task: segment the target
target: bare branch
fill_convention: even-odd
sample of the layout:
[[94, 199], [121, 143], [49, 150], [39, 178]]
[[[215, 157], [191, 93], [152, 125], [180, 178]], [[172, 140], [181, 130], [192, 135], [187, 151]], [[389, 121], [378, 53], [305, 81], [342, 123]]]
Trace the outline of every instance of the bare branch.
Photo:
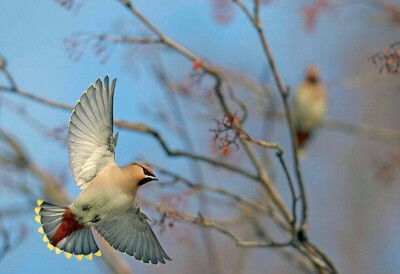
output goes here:
[[237, 4], [243, 11], [248, 18], [251, 22], [254, 22], [255, 18], [254, 20], [253, 16], [250, 11], [244, 3], [240, 0], [233, 0], [233, 2]]
[[[152, 128], [144, 124], [140, 123], [134, 123], [126, 121], [120, 120], [115, 120], [115, 125], [120, 128], [149, 134], [156, 138], [159, 142], [166, 153], [170, 156], [183, 157], [187, 157], [195, 160], [202, 161], [206, 163], [233, 171], [251, 179], [256, 181], [259, 180], [258, 176], [244, 169], [219, 161], [213, 159], [208, 157], [185, 151], [177, 150], [171, 150], [159, 132]], [[37, 102], [42, 103], [49, 106], [66, 110], [72, 110], [73, 106], [61, 103], [51, 100], [40, 97], [19, 89], [0, 86], [0, 91], [8, 91], [22, 96], [30, 99]]]
[[27, 92], [23, 90], [16, 88], [7, 87], [3, 86], [0, 86], [0, 91], [5, 91], [14, 93], [30, 99], [37, 102], [42, 103], [46, 105], [66, 110], [72, 110], [74, 106], [62, 103], [61, 103], [44, 98]]
[[95, 38], [99, 40], [103, 40], [118, 43], [124, 44], [127, 43], [132, 44], [130, 43], [137, 44], [156, 44], [161, 43], [161, 40], [156, 38], [147, 37], [135, 38], [137, 37], [121, 36], [122, 37], [105, 34], [89, 34], [94, 38]]
[[179, 214], [179, 217], [183, 220], [191, 223], [200, 225], [205, 227], [214, 229], [227, 236], [235, 242], [237, 246], [246, 247], [269, 247], [278, 248], [290, 246], [292, 243], [291, 241], [287, 242], [279, 243], [271, 241], [269, 242], [246, 241], [241, 239], [241, 238], [231, 231], [221, 226], [214, 222], [205, 219], [200, 213], [198, 218], [188, 215]]
[[296, 214], [297, 202], [297, 198], [293, 182], [287, 166], [286, 162], [283, 157], [284, 151], [278, 144], [274, 143], [269, 143], [262, 140], [257, 140], [250, 136], [247, 132], [242, 129], [237, 129], [242, 136], [244, 136], [244, 139], [248, 141], [256, 144], [263, 147], [277, 150], [276, 155], [278, 158], [286, 176], [289, 185], [292, 198], [292, 219], [291, 223], [293, 232], [294, 235], [296, 232], [296, 226], [297, 218]]
[[218, 193], [230, 198], [236, 202], [240, 203], [249, 207], [254, 210], [268, 214], [275, 219], [275, 220], [280, 226], [286, 230], [290, 229], [284, 219], [280, 215], [276, 214], [275, 210], [268, 206], [261, 203], [256, 202], [222, 188], [209, 185], [203, 184], [194, 183], [188, 179], [184, 177], [167, 170], [160, 166], [149, 162], [145, 162], [150, 166], [155, 169], [159, 172], [173, 178], [177, 181], [181, 182], [185, 185], [190, 188], [202, 189]]
[[388, 143], [399, 145], [400, 143], [400, 132], [389, 129], [373, 127], [368, 125], [361, 125], [337, 120], [329, 119], [325, 119], [321, 126], [326, 129], [338, 131], [354, 136], [358, 136], [362, 138], [383, 142]]
[[[273, 185], [264, 169], [262, 164], [258, 159], [253, 149], [246, 142], [242, 142], [242, 144], [251, 161], [257, 170], [259, 179], [262, 183], [269, 196], [274, 202], [274, 204], [278, 207], [280, 211], [289, 222], [290, 218], [290, 214], [281, 197]], [[130, 0], [120, 0], [122, 4], [128, 8], [137, 18], [159, 37], [162, 42], [179, 53], [193, 61], [201, 60], [196, 55], [167, 36], [165, 35], [141, 13], [133, 6]], [[233, 113], [230, 109], [222, 93], [222, 81], [224, 78], [222, 73], [214, 67], [208, 65], [203, 62], [200, 62], [201, 68], [208, 74], [215, 78], [215, 87], [214, 89], [217, 97], [224, 112], [228, 117], [233, 118]]]
[[[334, 119], [324, 119], [321, 124], [321, 128], [327, 130], [331, 130], [339, 132], [352, 136], [376, 141], [391, 144], [400, 144], [400, 131], [392, 130], [393, 129], [380, 128], [368, 125], [358, 124], [342, 121]], [[285, 120], [284, 113], [277, 113], [273, 115], [280, 121]]]
[[288, 99], [288, 89], [284, 87], [279, 73], [276, 66], [275, 61], [273, 57], [265, 36], [260, 20], [259, 11], [259, 0], [255, 0], [254, 3], [255, 7], [254, 8], [255, 13], [252, 21], [252, 17], [249, 18], [252, 24], [256, 29], [260, 39], [265, 54], [270, 67], [272, 71], [273, 75], [284, 105], [286, 117], [288, 123], [292, 144], [292, 146], [296, 175], [299, 186], [300, 193], [302, 200], [302, 214], [301, 229], [306, 233], [307, 225], [307, 202], [306, 195], [300, 169], [300, 166], [297, 153], [298, 151], [298, 146], [295, 131], [294, 121], [289, 104]]
[[[250, 20], [255, 29], [256, 29], [268, 62], [273, 74], [275, 82], [277, 86], [283, 102], [285, 113], [286, 118], [289, 128], [291, 139], [293, 154], [294, 165], [302, 203], [302, 207], [301, 224], [300, 229], [297, 234], [297, 238], [302, 242], [308, 242], [307, 233], [308, 207], [306, 194], [302, 178], [298, 156], [298, 145], [296, 137], [294, 121], [293, 116], [291, 112], [290, 106], [288, 101], [289, 89], [284, 86], [277, 68], [266, 38], [260, 19], [259, 12], [259, 0], [254, 0], [254, 20]], [[336, 273], [336, 269], [328, 264], [331, 262], [324, 260], [325, 263], [329, 266], [333, 273]]]

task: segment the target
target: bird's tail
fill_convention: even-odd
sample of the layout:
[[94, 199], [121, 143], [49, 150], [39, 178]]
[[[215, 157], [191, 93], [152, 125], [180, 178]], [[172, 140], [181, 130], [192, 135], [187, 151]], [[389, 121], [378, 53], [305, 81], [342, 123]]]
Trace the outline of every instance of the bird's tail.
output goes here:
[[97, 246], [90, 227], [85, 227], [76, 222], [69, 207], [50, 204], [42, 200], [37, 200], [38, 207], [35, 208], [35, 211], [38, 215], [34, 218], [41, 226], [38, 231], [45, 234], [43, 241], [48, 243], [47, 247], [51, 250], [55, 249], [56, 254], [60, 254], [63, 250], [65, 252], [65, 256], [69, 259], [74, 253], [78, 260], [82, 260], [84, 254], [87, 259], [92, 260], [92, 254], [94, 254], [101, 257], [101, 252]]
[[307, 132], [298, 130], [296, 131], [296, 135], [298, 146], [298, 150], [297, 152], [300, 158], [303, 158], [305, 154], [305, 146], [308, 141], [310, 137], [310, 132]]

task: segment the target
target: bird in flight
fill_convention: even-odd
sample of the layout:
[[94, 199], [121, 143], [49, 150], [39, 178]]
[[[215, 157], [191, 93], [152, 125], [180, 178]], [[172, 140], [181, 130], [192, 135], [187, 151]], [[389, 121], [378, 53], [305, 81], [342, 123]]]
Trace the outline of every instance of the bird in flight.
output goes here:
[[35, 219], [42, 225], [38, 231], [45, 234], [43, 241], [48, 242], [48, 248], [59, 254], [63, 251], [68, 259], [74, 254], [79, 261], [84, 257], [92, 259], [93, 254], [100, 257], [101, 253], [93, 237], [93, 231], [97, 231], [113, 248], [144, 262], [156, 264], [159, 262], [164, 264], [166, 260], [171, 260], [164, 251], [148, 223], [151, 219], [135, 204], [135, 198], [139, 187], [153, 180], [159, 180], [148, 166], [138, 163], [132, 163], [124, 167], [119, 167], [115, 162], [115, 151], [119, 133], [113, 134], [113, 101], [116, 79], [109, 85], [109, 79], [107, 75], [102, 82], [100, 78], [83, 93], [72, 112], [71, 118], [69, 122], [68, 143], [69, 159], [72, 173], [77, 186], [82, 190], [76, 199], [71, 205], [65, 206], [55, 205], [38, 199], [38, 207], [34, 208], [37, 215]]

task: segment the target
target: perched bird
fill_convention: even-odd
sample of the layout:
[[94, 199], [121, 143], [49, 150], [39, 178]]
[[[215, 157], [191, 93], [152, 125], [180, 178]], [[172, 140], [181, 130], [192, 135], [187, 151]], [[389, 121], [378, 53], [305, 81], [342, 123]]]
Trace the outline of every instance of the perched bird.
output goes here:
[[315, 66], [309, 66], [306, 76], [299, 87], [295, 95], [294, 108], [296, 123], [296, 133], [298, 145], [300, 152], [303, 151], [304, 147], [314, 131], [322, 121], [325, 116], [327, 105], [327, 98], [325, 85], [321, 81], [319, 75], [319, 69]]
[[153, 180], [159, 180], [148, 166], [138, 163], [132, 163], [125, 167], [119, 167], [115, 162], [115, 150], [118, 138], [118, 133], [113, 136], [113, 101], [116, 79], [109, 85], [109, 77], [105, 76], [103, 83], [100, 77], [95, 84], [91, 84], [78, 101], [73, 111], [69, 122], [68, 147], [71, 170], [77, 186], [82, 190], [76, 200], [69, 206], [54, 205], [38, 199], [38, 207], [34, 208], [37, 214], [36, 219], [42, 226], [38, 230], [45, 234], [43, 240], [48, 243], [49, 249], [55, 249], [56, 253], [65, 252], [66, 257], [70, 258], [74, 253], [79, 261], [84, 257], [91, 259], [93, 254], [102, 255], [92, 235], [92, 229], [97, 231], [114, 249], [126, 253], [143, 262], [156, 264], [159, 262], [164, 264], [165, 260], [171, 260], [161, 246], [147, 221], [151, 220], [135, 203], [135, 198], [139, 187]]

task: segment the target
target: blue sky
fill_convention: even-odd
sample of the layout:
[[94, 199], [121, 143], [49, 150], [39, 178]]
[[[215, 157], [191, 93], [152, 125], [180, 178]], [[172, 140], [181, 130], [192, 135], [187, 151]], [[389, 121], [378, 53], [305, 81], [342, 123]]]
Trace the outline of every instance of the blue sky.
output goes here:
[[[163, 91], [143, 64], [147, 60], [139, 59], [133, 68], [126, 65], [124, 46], [118, 46], [108, 62], [102, 65], [89, 48], [81, 60], [77, 62], [69, 58], [61, 41], [75, 32], [91, 32], [98, 33], [111, 32], [118, 28], [137, 36], [148, 32], [131, 14], [115, 0], [87, 1], [77, 14], [62, 8], [53, 1], [29, 1], [17, 0], [0, 2], [0, 52], [8, 59], [8, 68], [21, 88], [44, 97], [73, 105], [90, 83], [108, 74], [118, 79], [115, 103], [115, 117], [136, 122], [152, 123], [165, 134], [170, 145], [177, 148], [182, 147], [180, 140], [159, 123], [148, 117], [141, 106], [163, 99]], [[305, 67], [312, 62], [320, 67], [324, 80], [331, 84], [329, 116], [353, 122], [364, 121], [365, 106], [355, 103], [364, 96], [343, 86], [342, 82], [364, 71], [367, 55], [386, 47], [393, 39], [395, 31], [388, 31], [380, 26], [366, 26], [363, 17], [368, 7], [352, 7], [344, 10], [335, 10], [321, 17], [314, 33], [309, 33], [302, 28], [303, 20], [300, 9], [305, 1], [294, 4], [290, 1], [275, 1], [271, 5], [263, 7], [262, 16], [268, 37], [283, 79], [287, 85], [295, 86], [301, 79]], [[257, 78], [262, 76], [266, 63], [255, 32], [250, 28], [247, 20], [236, 8], [233, 20], [229, 25], [219, 25], [213, 21], [210, 1], [187, 0], [161, 1], [138, 1], [137, 7], [168, 35], [184, 45], [206, 60], [247, 72]], [[331, 244], [338, 231], [335, 227], [345, 215], [346, 205], [340, 205], [333, 197], [340, 197], [346, 184], [347, 177], [339, 172], [347, 166], [340, 160], [346, 149], [354, 149], [358, 146], [376, 146], [367, 142], [358, 143], [352, 138], [338, 134], [322, 132], [316, 142], [317, 150], [310, 151], [310, 160], [304, 163], [305, 178], [311, 183], [308, 185], [311, 209], [310, 230], [339, 264], [344, 264], [339, 244]], [[47, 250], [38, 233], [28, 233], [27, 239], [0, 262], [0, 272], [27, 273], [39, 273], [52, 269], [80, 273], [99, 270], [99, 265], [86, 261], [68, 260]], [[55, 169], [61, 173], [68, 169], [67, 152], [64, 146], [43, 139], [43, 135], [6, 108], [0, 108], [0, 125], [20, 139], [36, 162], [49, 169]], [[121, 132], [117, 152], [117, 162], [124, 164], [144, 154], [148, 159], [189, 174], [184, 161], [167, 159], [155, 141], [140, 134]], [[8, 94], [0, 96], [26, 107], [31, 114], [50, 128], [66, 125], [70, 112], [49, 108]], [[190, 71], [191, 63], [169, 52], [164, 56], [172, 73], [179, 76]], [[176, 241], [170, 238], [173, 232], [167, 232], [161, 239], [170, 249], [169, 256], [180, 254]], [[289, 146], [284, 126], [279, 126], [274, 138], [285, 147]], [[388, 271], [400, 265], [392, 256], [385, 256], [378, 265], [388, 265]], [[27, 216], [24, 223], [31, 232], [38, 228], [31, 216]], [[320, 224], [318, 219], [326, 215], [327, 210], [338, 222], [327, 219], [327, 223]], [[78, 190], [69, 177], [67, 189], [76, 196]], [[209, 140], [198, 140], [198, 151], [206, 150]], [[200, 130], [207, 130], [210, 126], [206, 123], [200, 128], [190, 126], [194, 133]], [[176, 258], [176, 264], [182, 263], [191, 258]], [[143, 271], [144, 267], [134, 261], [134, 268]], [[326, 156], [321, 158], [315, 157], [322, 150]], [[286, 191], [286, 185], [277, 185], [278, 189]], [[171, 273], [178, 268], [166, 268], [167, 272]], [[393, 236], [396, 232], [388, 228], [388, 232]], [[253, 258], [261, 258], [257, 250]], [[334, 185], [335, 181], [341, 181], [340, 186]], [[328, 236], [323, 238], [323, 228]], [[383, 146], [388, 150], [392, 147]]]

